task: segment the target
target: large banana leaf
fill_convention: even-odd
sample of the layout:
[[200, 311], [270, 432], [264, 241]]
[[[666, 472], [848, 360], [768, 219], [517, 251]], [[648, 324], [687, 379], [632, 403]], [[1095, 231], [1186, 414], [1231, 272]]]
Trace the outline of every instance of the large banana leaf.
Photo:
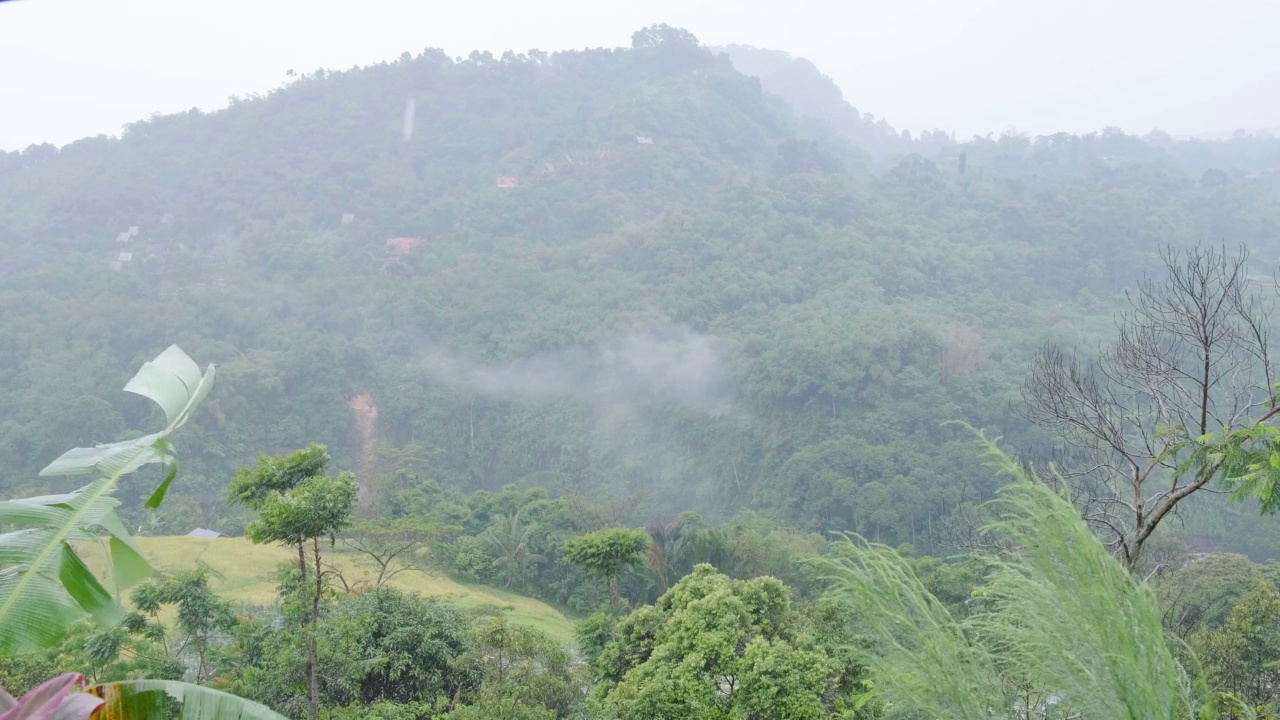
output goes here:
[[0, 720], [125, 720], [170, 720], [170, 705], [182, 704], [181, 719], [186, 720], [286, 720], [282, 716], [257, 703], [215, 690], [182, 682], [145, 680], [115, 682], [84, 688], [84, 677], [74, 672], [48, 680], [16, 700], [0, 688]]
[[129, 473], [148, 463], [172, 461], [165, 438], [184, 424], [194, 409], [211, 390], [215, 371], [212, 364], [202, 376], [198, 366], [175, 344], [141, 367], [137, 374], [126, 384], [124, 390], [148, 398], [157, 403], [165, 413], [167, 424], [162, 431], [140, 438], [86, 448], [76, 448], [65, 453], [40, 472], [41, 476], [95, 474], [105, 477], [118, 477]]
[[88, 691], [106, 700], [105, 704], [95, 716], [95, 720], [168, 720], [169, 698], [182, 703], [181, 720], [287, 720], [285, 717], [260, 704], [233, 695], [197, 685], [175, 681], [153, 680], [136, 680], [109, 683], [93, 687]]
[[146, 505], [158, 507], [177, 471], [167, 437], [184, 424], [212, 386], [215, 371], [212, 365], [204, 372], [177, 346], [171, 346], [154, 360], [144, 364], [124, 390], [149, 398], [162, 408], [167, 420], [164, 430], [140, 438], [68, 451], [41, 471], [41, 475], [98, 475], [96, 480], [70, 493], [0, 502], [0, 527], [18, 529], [0, 534], [0, 656], [46, 648], [56, 643], [71, 623], [88, 613], [104, 624], [116, 621], [122, 616], [118, 602], [75, 554], [71, 542], [95, 539], [105, 532], [109, 539], [111, 576], [117, 592], [137, 583], [151, 571], [115, 512], [118, 502], [112, 495], [120, 478], [151, 462], [169, 465], [169, 471]]

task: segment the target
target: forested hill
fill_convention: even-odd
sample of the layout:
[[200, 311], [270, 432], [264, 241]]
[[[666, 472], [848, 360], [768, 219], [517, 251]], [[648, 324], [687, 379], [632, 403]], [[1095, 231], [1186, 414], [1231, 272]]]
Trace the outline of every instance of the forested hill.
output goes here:
[[878, 119], [870, 113], [862, 113], [846, 100], [840, 87], [810, 62], [802, 58], [794, 58], [785, 52], [740, 45], [731, 45], [719, 50], [729, 57], [735, 69], [744, 74], [759, 78], [764, 91], [784, 99], [798, 116], [822, 122], [879, 159], [887, 159], [910, 152], [935, 151], [953, 143], [950, 135], [942, 131], [932, 132], [915, 144], [909, 133], [905, 136], [899, 133], [883, 118]]
[[638, 33], [633, 49], [450, 58], [435, 49], [368, 68], [297, 75], [268, 97], [236, 99], [226, 110], [159, 116], [131, 125], [123, 135], [0, 155], [0, 479], [7, 497], [44, 489], [33, 473], [67, 447], [108, 440], [156, 423], [144, 401], [117, 393], [132, 369], [175, 341], [199, 361], [221, 364], [216, 392], [183, 441], [183, 478], [153, 525], [157, 532], [237, 525], [221, 500], [228, 475], [257, 455], [322, 442], [359, 475], [370, 504], [429, 483], [466, 490], [518, 483], [605, 497], [641, 517], [752, 506], [810, 530], [852, 529], [889, 541], [923, 541], [931, 525], [963, 499], [979, 499], [997, 484], [946, 420], [961, 418], [1005, 436], [1015, 450], [1043, 454], [1048, 444], [1012, 412], [1030, 352], [1048, 338], [1091, 343], [1110, 328], [1109, 315], [1165, 243], [1246, 243], [1266, 274], [1280, 253], [1276, 168], [1245, 152], [1249, 165], [1194, 166], [1233, 157], [1225, 148], [1153, 143], [1111, 131], [1082, 137], [902, 140], [891, 154], [859, 148], [850, 129], [807, 119], [683, 31], [655, 27]]

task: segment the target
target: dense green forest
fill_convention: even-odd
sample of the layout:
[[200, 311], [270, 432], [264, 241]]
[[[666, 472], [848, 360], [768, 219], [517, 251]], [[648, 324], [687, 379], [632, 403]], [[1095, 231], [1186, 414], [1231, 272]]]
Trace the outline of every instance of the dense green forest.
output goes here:
[[[902, 551], [895, 558], [954, 622], [998, 616], [971, 601], [996, 562], [956, 543], [957, 526], [1007, 482], [958, 419], [1002, 438], [1001, 448], [1031, 463], [1064, 459], [1062, 438], [1028, 420], [1023, 384], [1046, 341], [1098, 354], [1144, 278], [1164, 272], [1169, 249], [1247, 247], [1252, 260], [1242, 285], [1270, 297], [1280, 252], [1280, 140], [1244, 134], [1215, 143], [1105, 130], [1085, 135], [955, 137], [942, 129], [913, 135], [854, 108], [813, 64], [773, 50], [704, 47], [685, 31], [658, 25], [637, 32], [631, 48], [451, 58], [435, 49], [369, 67], [296, 73], [268, 96], [233, 98], [226, 110], [160, 115], [129, 125], [123, 134], [0, 155], [0, 497], [71, 491], [82, 482], [36, 475], [67, 448], [124, 439], [160, 423], [161, 409], [116, 393], [134, 369], [172, 343], [218, 370], [218, 383], [178, 438], [182, 469], [161, 507], [143, 507], [162, 475], [151, 469], [120, 479], [121, 517], [140, 535], [180, 535], [198, 526], [297, 548], [302, 560], [282, 570], [275, 620], [247, 617], [210, 595], [206, 573], [150, 581], [134, 594], [132, 619], [106, 636], [77, 625], [61, 646], [0, 670], [22, 689], [60, 670], [94, 668], [98, 679], [183, 676], [251, 698], [293, 717], [307, 716], [306, 682], [333, 718], [863, 718], [899, 716], [891, 695], [878, 696], [859, 648], [877, 635], [851, 580], [837, 593], [828, 581], [867, 548], [831, 535], [845, 531]], [[1280, 641], [1254, 627], [1259, 605], [1279, 608], [1280, 527], [1250, 502], [1195, 496], [1161, 530], [1158, 570], [1191, 552], [1210, 555], [1146, 589], [1102, 583], [1206, 659], [1211, 684], [1256, 707], [1269, 700]], [[491, 612], [467, 610], [381, 586], [345, 593], [324, 567], [319, 538], [336, 536], [379, 557], [543, 598], [582, 620], [573, 649]], [[276, 530], [293, 499], [332, 466], [334, 483], [359, 483], [353, 508], [308, 531]], [[203, 624], [179, 624], [184, 649], [163, 648], [159, 608], [197, 598]], [[1047, 696], [1016, 707], [1053, 716]], [[284, 484], [280, 463], [306, 466]], [[1028, 689], [1044, 678], [1001, 678]]]
[[[59, 149], [41, 145], [0, 157], [0, 226], [6, 336], [0, 392], [10, 412], [0, 433], [6, 492], [30, 490], [28, 477], [61, 446], [109, 439], [144, 421], [143, 408], [119, 407], [104, 395], [128, 369], [171, 341], [219, 363], [224, 379], [194, 438], [182, 500], [152, 520], [158, 533], [200, 525], [236, 532], [241, 522], [221, 501], [224, 479], [257, 454], [322, 442], [378, 496], [399, 472], [465, 491], [515, 485], [636, 499], [636, 519], [752, 506], [813, 530], [853, 529], [890, 542], [916, 539], [961, 499], [986, 498], [993, 484], [940, 424], [957, 417], [998, 432], [1019, 452], [1042, 454], [1048, 445], [1011, 411], [1030, 351], [1049, 338], [1091, 344], [1163, 244], [1246, 243], [1262, 263], [1277, 252], [1276, 141], [1243, 139], [1206, 152], [1198, 142], [1166, 148], [1112, 131], [1081, 137], [918, 140], [881, 165], [851, 141], [865, 128], [802, 119], [728, 61], [676, 34], [633, 49], [450, 59], [433, 50], [374, 67], [301, 75], [266, 98], [237, 98], [226, 111], [159, 116], [129, 126], [121, 139], [90, 138]], [[810, 72], [814, 113], [831, 122], [819, 74]], [[406, 255], [389, 255], [386, 240], [420, 238]], [[411, 135], [403, 134], [406, 99], [415, 101]], [[518, 187], [495, 187], [498, 176], [518, 178]], [[1270, 151], [1270, 175], [1256, 170]]]

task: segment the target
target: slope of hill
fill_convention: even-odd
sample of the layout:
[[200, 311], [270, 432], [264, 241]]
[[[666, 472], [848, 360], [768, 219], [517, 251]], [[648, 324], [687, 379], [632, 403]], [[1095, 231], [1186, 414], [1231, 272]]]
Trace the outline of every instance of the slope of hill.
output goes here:
[[759, 508], [809, 530], [853, 529], [891, 542], [927, 542], [932, 526], [960, 501], [983, 498], [997, 484], [945, 421], [961, 417], [1004, 436], [1021, 453], [1045, 453], [1049, 442], [1014, 413], [1027, 355], [1049, 337], [1088, 344], [1110, 332], [1109, 313], [1165, 243], [1249, 243], [1260, 260], [1280, 255], [1280, 202], [1262, 178], [1188, 174], [1169, 153], [1122, 134], [981, 140], [902, 158], [882, 172], [836, 128], [797, 120], [787, 105], [683, 32], [659, 27], [629, 49], [473, 56], [457, 63], [437, 50], [366, 68], [304, 75], [264, 98], [241, 98], [224, 111], [160, 116], [131, 125], [121, 139], [96, 138], [0, 156], [0, 400], [0, 490], [11, 495], [42, 487], [33, 471], [67, 447], [115, 437], [148, 423], [145, 405], [115, 396], [130, 370], [171, 341], [223, 370], [213, 396], [182, 442], [184, 474], [155, 523], [155, 532], [183, 532], [196, 524], [236, 531], [242, 518], [222, 500], [227, 476], [257, 455], [324, 441], [341, 464], [357, 468], [372, 505], [394, 484], [426, 476], [465, 490], [517, 483], [634, 502], [635, 521], [688, 509]]
[[[1064, 163], [1079, 163], [1077, 170], [1099, 160], [1162, 161], [1177, 166], [1194, 178], [1212, 170], [1259, 181], [1273, 191], [1280, 190], [1280, 138], [1276, 129], [1248, 132], [1244, 130], [1176, 141], [1168, 133], [1154, 129], [1140, 139], [1119, 132], [1112, 128], [1082, 138], [1063, 133], [1034, 139], [1013, 137], [1000, 154], [1017, 156], [1025, 165], [1021, 168], [1004, 163], [999, 172], [1023, 179], [1040, 177], [1040, 164], [1048, 160], [1057, 166], [1049, 177], [1060, 181]], [[809, 61], [782, 51], [732, 44], [722, 50], [740, 73], [760, 79], [763, 90], [785, 100], [798, 116], [827, 124], [832, 130], [866, 149], [883, 162], [893, 162], [914, 152], [954, 167], [960, 153], [973, 154], [975, 150], [992, 149], [978, 138], [957, 144], [954, 134], [940, 129], [921, 129], [913, 139], [910, 132], [899, 133], [883, 118], [861, 112], [846, 99], [843, 90]], [[991, 141], [995, 133], [989, 133], [985, 139]]]
[[[209, 539], [186, 536], [138, 536], [134, 539], [148, 561], [158, 572], [171, 574], [204, 566], [210, 571], [210, 587], [223, 597], [247, 608], [272, 608], [278, 599], [277, 566], [297, 558], [287, 548], [271, 545], [253, 545], [245, 538], [227, 538]], [[399, 573], [388, 582], [393, 587], [471, 608], [487, 607], [503, 609], [505, 616], [515, 622], [541, 629], [568, 647], [573, 643], [573, 622], [553, 607], [534, 599], [489, 587], [460, 584], [445, 576], [415, 570]], [[333, 552], [333, 564], [342, 572], [348, 583], [371, 582], [376, 576], [376, 568], [370, 560], [356, 553], [339, 549]], [[102, 566], [101, 546], [88, 546], [83, 553], [86, 560], [95, 570]]]
[[[878, 119], [869, 113], [862, 113], [845, 98], [841, 88], [809, 61], [803, 58], [794, 58], [785, 52], [742, 45], [731, 45], [722, 49], [738, 71], [748, 76], [759, 78], [764, 90], [785, 100], [798, 116], [821, 121], [869, 151], [877, 158], [886, 159], [922, 150], [910, 137], [901, 135], [883, 118]], [[949, 143], [951, 139], [943, 132], [938, 141]]]

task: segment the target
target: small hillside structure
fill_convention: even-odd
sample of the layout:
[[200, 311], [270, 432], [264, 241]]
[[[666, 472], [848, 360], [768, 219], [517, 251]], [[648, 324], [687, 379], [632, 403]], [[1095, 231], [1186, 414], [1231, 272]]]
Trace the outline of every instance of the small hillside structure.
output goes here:
[[201, 528], [196, 528], [186, 534], [189, 536], [201, 538], [212, 539], [225, 537], [224, 534], [217, 531]]
[[396, 257], [410, 254], [417, 245], [421, 243], [421, 238], [394, 238], [386, 240], [386, 253], [390, 256]]

